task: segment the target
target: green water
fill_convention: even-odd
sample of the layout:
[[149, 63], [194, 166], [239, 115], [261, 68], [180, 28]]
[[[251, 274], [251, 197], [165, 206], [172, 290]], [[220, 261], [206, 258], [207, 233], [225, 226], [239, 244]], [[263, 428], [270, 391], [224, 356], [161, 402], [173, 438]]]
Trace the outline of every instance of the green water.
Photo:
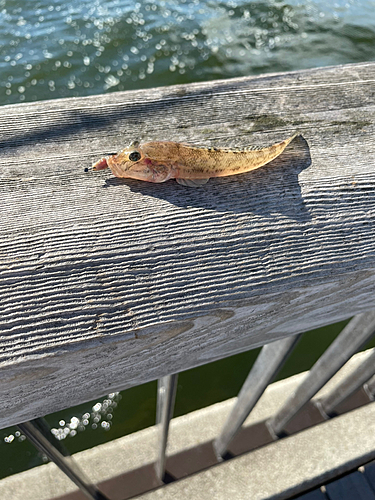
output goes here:
[[[321, 66], [375, 60], [375, 1], [363, 0], [336, 1], [329, 4], [323, 1], [204, 1], [198, 0], [133, 2], [126, 0], [79, 0], [75, 2], [0, 0], [0, 105], [47, 99], [88, 95], [139, 88], [143, 88]], [[48, 422], [71, 452], [94, 446], [154, 424], [157, 386], [154, 382], [46, 417]], [[179, 378], [175, 415], [180, 415], [236, 395], [259, 351], [255, 350], [182, 373]], [[3, 477], [43, 463], [43, 459], [15, 428], [0, 430], [0, 473]], [[280, 374], [279, 379], [308, 369], [342, 328], [345, 323], [335, 325], [306, 334]]]
[[330, 3], [323, 0], [216, 1], [190, 0], [168, 1], [93, 0], [28, 2], [17, 0], [0, 0], [0, 104], [74, 96], [90, 95], [100, 93], [279, 71], [285, 71], [321, 66], [375, 60], [375, 2], [371, 0], [338, 0]]

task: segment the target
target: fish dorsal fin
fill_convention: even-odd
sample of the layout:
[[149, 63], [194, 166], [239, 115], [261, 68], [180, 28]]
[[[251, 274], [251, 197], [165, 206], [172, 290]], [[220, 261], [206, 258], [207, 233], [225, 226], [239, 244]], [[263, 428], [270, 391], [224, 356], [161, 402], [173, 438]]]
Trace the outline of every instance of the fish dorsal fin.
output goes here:
[[239, 152], [256, 151], [260, 151], [267, 148], [267, 146], [247, 146], [243, 148], [224, 149], [223, 151], [226, 152], [231, 152], [231, 151], [235, 152]]
[[[216, 151], [222, 153], [245, 153], [251, 151], [260, 151], [271, 148], [274, 144], [270, 145], [266, 145], [260, 146], [253, 145], [242, 147], [232, 147], [234, 148], [229, 147], [221, 148], [206, 146], [187, 144], [189, 143], [181, 143], [185, 146], [191, 148], [189, 149], [204, 150], [214, 152]], [[288, 145], [292, 140], [301, 135], [300, 132], [297, 132], [287, 140]], [[275, 145], [281, 144], [287, 141], [283, 141]]]
[[248, 146], [241, 148], [242, 147], [226, 148], [221, 148], [206, 146], [194, 145], [186, 143], [180, 143], [187, 147], [194, 150], [203, 150], [212, 152], [229, 153], [237, 152], [242, 153], [240, 152], [255, 151], [259, 151], [266, 148], [268, 146]]
[[208, 182], [209, 178], [205, 179], [187, 179], [177, 178], [176, 181], [181, 185], [191, 187], [198, 187], [202, 186]]

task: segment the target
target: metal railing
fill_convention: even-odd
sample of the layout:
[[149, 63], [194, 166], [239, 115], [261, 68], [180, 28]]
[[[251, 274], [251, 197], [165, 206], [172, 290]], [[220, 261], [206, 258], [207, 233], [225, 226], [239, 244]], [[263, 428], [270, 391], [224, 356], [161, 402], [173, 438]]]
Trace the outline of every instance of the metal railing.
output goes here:
[[[375, 335], [375, 310], [357, 315], [352, 319], [317, 361], [285, 404], [265, 423], [273, 439], [277, 440], [288, 434], [286, 427], [292, 420], [311, 400], [317, 393], [343, 366], [349, 359]], [[219, 462], [228, 458], [228, 449], [230, 444], [241, 429], [243, 424], [265, 390], [275, 377], [302, 335], [298, 334], [263, 346], [238, 395], [236, 402], [219, 435], [213, 443], [213, 448]], [[91, 484], [61, 444], [51, 435], [49, 427], [44, 419], [39, 418], [19, 425], [19, 428], [39, 450], [46, 454], [81, 490], [91, 500], [109, 500], [95, 485]], [[363, 362], [334, 388], [323, 397], [313, 402], [314, 406], [319, 410], [324, 419], [335, 417], [337, 407], [346, 400], [362, 386], [372, 401], [375, 396], [375, 350]], [[155, 473], [161, 484], [167, 482], [166, 454], [169, 426], [173, 413], [177, 384], [177, 373], [162, 378], [158, 381], [156, 422], [159, 426], [158, 451], [155, 466]]]

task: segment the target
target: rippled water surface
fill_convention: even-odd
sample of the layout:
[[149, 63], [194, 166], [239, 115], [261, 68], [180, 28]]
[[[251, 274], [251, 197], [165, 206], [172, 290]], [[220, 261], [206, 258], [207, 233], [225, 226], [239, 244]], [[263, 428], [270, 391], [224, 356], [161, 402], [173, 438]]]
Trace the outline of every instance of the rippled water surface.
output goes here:
[[223, 2], [196, 0], [132, 2], [128, 0], [79, 0], [75, 2], [47, 1], [31, 2], [16, 0], [0, 0], [0, 104], [73, 96], [79, 96], [114, 91], [236, 76], [297, 69], [375, 59], [375, 0], [353, 0], [332, 2], [318, 1], [252, 1], [236, 0]]
[[[134, 3], [128, 0], [114, 0], [40, 1], [0, 0], [0, 105], [62, 97], [79, 96], [131, 89], [329, 65], [375, 60], [375, 0], [353, 0], [332, 2], [304, 0], [278, 1], [205, 1], [201, 0], [163, 1], [157, 0]], [[64, 442], [72, 452], [92, 446], [153, 424], [155, 416], [155, 383], [119, 393], [49, 416], [48, 420], [56, 437]], [[180, 375], [175, 414], [182, 414], [235, 395], [243, 382], [257, 351], [252, 351]], [[2, 429], [0, 437], [0, 477], [42, 463], [43, 459], [16, 429]], [[302, 342], [281, 376], [286, 376], [308, 368], [342, 327], [344, 323], [316, 331]]]

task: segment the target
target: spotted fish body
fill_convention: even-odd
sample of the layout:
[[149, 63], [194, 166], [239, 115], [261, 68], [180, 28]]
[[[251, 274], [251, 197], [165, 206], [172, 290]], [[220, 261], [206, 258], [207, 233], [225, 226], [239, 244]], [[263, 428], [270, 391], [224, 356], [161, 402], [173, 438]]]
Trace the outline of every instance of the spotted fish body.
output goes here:
[[268, 163], [280, 155], [292, 140], [298, 135], [298, 133], [277, 144], [263, 148], [249, 148], [241, 150], [210, 148], [192, 146], [181, 143], [166, 141], [158, 141], [141, 144], [135, 142], [119, 153], [103, 158], [93, 165], [93, 170], [101, 170], [109, 167], [116, 177], [130, 178], [157, 183], [164, 182], [172, 178], [185, 185], [195, 186], [203, 184], [211, 177], [220, 177], [244, 173], [258, 168]]

